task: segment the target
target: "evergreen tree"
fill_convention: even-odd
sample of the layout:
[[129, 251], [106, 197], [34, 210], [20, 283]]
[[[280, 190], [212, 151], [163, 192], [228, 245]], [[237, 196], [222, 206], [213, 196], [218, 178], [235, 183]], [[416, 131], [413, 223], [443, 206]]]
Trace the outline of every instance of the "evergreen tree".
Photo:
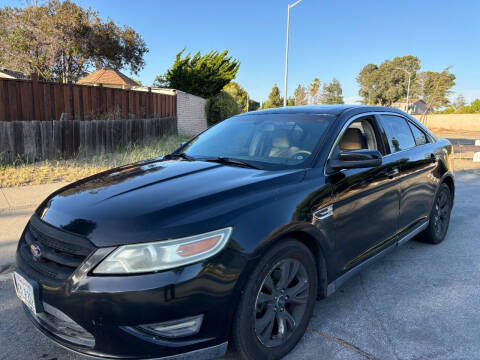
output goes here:
[[300, 85], [298, 85], [294, 93], [295, 100], [295, 104], [298, 106], [303, 105], [307, 105], [308, 103], [307, 96], [307, 92], [304, 86]]
[[320, 98], [322, 104], [343, 104], [344, 102], [342, 93], [343, 91], [341, 85], [337, 79], [333, 78], [329, 84], [324, 84]]
[[231, 95], [235, 100], [241, 112], [243, 112], [247, 111], [247, 107], [248, 95], [247, 91], [241, 87], [238, 83], [232, 81], [226, 85], [223, 89], [223, 90]]
[[452, 104], [455, 109], [457, 109], [466, 105], [466, 102], [464, 96], [461, 94], [459, 94], [456, 98], [453, 104]]
[[449, 67], [440, 72], [436, 72], [426, 71], [419, 74], [419, 91], [428, 108], [436, 109], [434, 108], [444, 107], [449, 105], [449, 101], [448, 97], [451, 93], [451, 89], [455, 84], [455, 75], [451, 73]]
[[385, 60], [381, 65], [372, 64], [368, 64], [362, 68], [356, 80], [360, 86], [359, 95], [363, 98], [361, 102], [365, 104], [382, 105], [389, 105], [401, 99], [406, 97], [408, 86], [408, 76], [404, 70], [408, 70], [411, 75], [410, 80], [410, 99], [418, 94], [418, 89], [416, 79], [417, 72], [420, 68], [420, 61], [416, 56], [407, 55], [409, 56], [397, 57], [392, 60]]
[[203, 56], [199, 51], [193, 56], [189, 53], [183, 57], [185, 48], [177, 54], [175, 62], [165, 75], [157, 77], [154, 82], [154, 86], [169, 87], [184, 91], [205, 98], [209, 98], [219, 93], [228, 83], [234, 79], [239, 69], [240, 63], [239, 61], [228, 56], [228, 49], [222, 52], [212, 51]]
[[283, 98], [281, 98], [280, 93], [279, 87], [275, 84], [272, 89], [270, 95], [269, 93], [268, 100], [263, 104], [263, 108], [273, 108], [282, 107], [283, 103]]

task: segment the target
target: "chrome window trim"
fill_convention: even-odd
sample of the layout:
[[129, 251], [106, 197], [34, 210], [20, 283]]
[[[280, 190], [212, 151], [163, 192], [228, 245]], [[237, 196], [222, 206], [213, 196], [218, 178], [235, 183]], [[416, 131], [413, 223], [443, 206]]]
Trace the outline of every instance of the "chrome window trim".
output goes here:
[[[394, 112], [382, 111], [377, 112], [367, 112], [355, 115], [348, 119], [337, 136], [335, 141], [329, 151], [328, 156], [325, 162], [324, 167], [324, 175], [327, 176], [327, 164], [331, 157], [335, 148], [338, 144], [341, 138], [346, 130], [350, 124], [359, 118], [367, 116], [384, 115], [389, 115], [398, 116], [402, 118], [406, 121], [411, 123], [416, 126], [411, 119], [401, 114]], [[405, 151], [408, 151], [416, 147], [424, 146], [432, 143], [430, 142], [422, 145], [416, 145], [413, 147], [396, 152], [384, 155], [382, 155], [382, 159], [388, 158], [389, 156], [401, 153]]]
[[335, 141], [331, 147], [324, 165], [324, 170], [323, 172], [326, 177], [327, 175], [327, 164], [331, 157], [335, 148], [338, 144], [340, 140], [344, 133], [351, 123], [360, 118], [363, 117], [382, 114], [391, 114], [388, 112], [366, 112], [359, 114], [355, 115], [348, 119], [338, 134]]

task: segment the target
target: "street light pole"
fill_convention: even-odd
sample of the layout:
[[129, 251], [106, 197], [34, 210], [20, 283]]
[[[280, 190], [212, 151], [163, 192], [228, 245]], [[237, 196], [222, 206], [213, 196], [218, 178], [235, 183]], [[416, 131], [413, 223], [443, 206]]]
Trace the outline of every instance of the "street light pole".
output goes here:
[[290, 17], [290, 9], [294, 7], [304, 0], [299, 0], [294, 3], [290, 5], [291, 4], [288, 4], [287, 17], [287, 21], [286, 42], [285, 64], [284, 86], [284, 95], [283, 106], [286, 107], [287, 105], [287, 95], [288, 73], [288, 63], [289, 43], [289, 39]]
[[395, 69], [398, 69], [404, 71], [408, 76], [407, 96], [406, 98], [407, 108], [407, 114], [409, 111], [409, 97], [410, 85], [411, 77], [412, 73], [409, 71], [403, 68], [398, 67]]

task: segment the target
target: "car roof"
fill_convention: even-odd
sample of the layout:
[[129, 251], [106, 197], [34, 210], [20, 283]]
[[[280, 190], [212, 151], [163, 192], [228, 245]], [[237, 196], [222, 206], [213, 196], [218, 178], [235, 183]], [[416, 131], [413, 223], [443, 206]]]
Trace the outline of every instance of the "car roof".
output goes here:
[[406, 114], [399, 109], [388, 107], [366, 105], [351, 105], [343, 104], [341, 105], [319, 105], [297, 106], [292, 106], [268, 109], [249, 112], [241, 114], [241, 116], [247, 115], [280, 114], [293, 114], [332, 115], [337, 116], [348, 110], [358, 110], [358, 113], [365, 112], [385, 111], [403, 114]]

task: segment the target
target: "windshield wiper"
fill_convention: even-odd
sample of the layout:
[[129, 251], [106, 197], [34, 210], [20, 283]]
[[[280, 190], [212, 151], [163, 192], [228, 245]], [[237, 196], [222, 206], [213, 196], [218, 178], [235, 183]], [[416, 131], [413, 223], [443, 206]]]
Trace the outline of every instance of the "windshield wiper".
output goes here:
[[233, 165], [251, 168], [254, 169], [260, 169], [260, 168], [252, 164], [242, 160], [226, 157], [218, 157], [214, 158], [210, 158], [200, 159], [204, 161], [215, 162], [222, 164]]
[[164, 157], [166, 160], [178, 158], [182, 158], [189, 161], [193, 161], [196, 160], [195, 158], [190, 156], [183, 152], [179, 153], [176, 153], [168, 154]]

